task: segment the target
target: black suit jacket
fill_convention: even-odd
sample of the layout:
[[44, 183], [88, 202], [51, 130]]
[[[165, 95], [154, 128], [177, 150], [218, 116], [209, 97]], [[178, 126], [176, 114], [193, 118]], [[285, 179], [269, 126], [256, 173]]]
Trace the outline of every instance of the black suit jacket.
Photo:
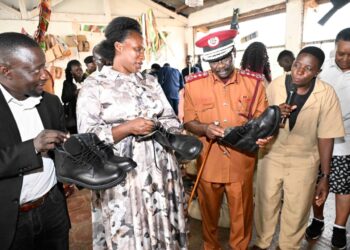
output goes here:
[[[22, 142], [16, 122], [8, 105], [0, 89], [0, 115], [1, 119], [0, 126], [0, 243], [1, 249], [8, 249], [14, 237], [19, 207], [19, 202], [23, 179], [23, 175], [35, 169], [44, 167], [41, 156], [36, 154], [34, 147], [33, 140], [30, 140]], [[64, 124], [64, 117], [63, 108], [58, 97], [54, 95], [44, 92], [41, 101], [37, 106], [38, 111], [45, 129], [52, 129], [65, 131]]]

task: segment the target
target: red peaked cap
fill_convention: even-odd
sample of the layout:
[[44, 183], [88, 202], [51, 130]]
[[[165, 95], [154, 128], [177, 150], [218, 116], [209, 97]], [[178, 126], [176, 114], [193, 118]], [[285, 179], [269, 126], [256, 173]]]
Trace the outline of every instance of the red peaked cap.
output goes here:
[[205, 61], [210, 62], [218, 60], [220, 60], [228, 54], [231, 53], [234, 46], [233, 38], [235, 38], [239, 31], [231, 29], [227, 30], [215, 32], [204, 37], [197, 41], [195, 44], [198, 47], [203, 48], [203, 52], [202, 59]]

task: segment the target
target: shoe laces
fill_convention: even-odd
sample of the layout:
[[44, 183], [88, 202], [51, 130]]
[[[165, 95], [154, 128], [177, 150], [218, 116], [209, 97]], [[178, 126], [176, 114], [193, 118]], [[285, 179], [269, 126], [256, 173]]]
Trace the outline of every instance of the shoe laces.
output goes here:
[[77, 156], [73, 157], [72, 156], [73, 162], [76, 166], [79, 166], [84, 165], [82, 166], [90, 165], [90, 169], [91, 168], [91, 164], [87, 164], [91, 162], [92, 162], [99, 157], [98, 156], [96, 152], [96, 146], [94, 145], [88, 145], [84, 144], [85, 146], [84, 150]]
[[98, 152], [99, 151], [107, 149], [111, 149], [115, 147], [114, 146], [110, 144], [105, 143], [105, 141], [99, 141], [98, 143], [94, 144], [93, 145], [95, 150], [97, 147]]

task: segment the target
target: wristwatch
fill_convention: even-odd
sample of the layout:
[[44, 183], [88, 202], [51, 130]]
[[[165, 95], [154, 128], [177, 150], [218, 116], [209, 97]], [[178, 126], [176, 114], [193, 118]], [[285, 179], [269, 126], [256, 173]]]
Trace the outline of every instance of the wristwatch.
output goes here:
[[330, 177], [330, 174], [325, 173], [321, 172], [319, 176], [319, 178], [326, 178], [328, 181]]

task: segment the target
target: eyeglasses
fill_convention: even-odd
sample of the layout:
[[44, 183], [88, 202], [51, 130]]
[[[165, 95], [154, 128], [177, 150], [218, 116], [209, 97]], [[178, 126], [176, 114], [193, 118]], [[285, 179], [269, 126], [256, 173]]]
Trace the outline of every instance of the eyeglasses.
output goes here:
[[219, 64], [222, 64], [227, 65], [232, 63], [232, 57], [231, 55], [218, 61], [212, 62], [210, 62], [210, 64], [211, 66], [216, 68], [217, 66], [218, 68]]

